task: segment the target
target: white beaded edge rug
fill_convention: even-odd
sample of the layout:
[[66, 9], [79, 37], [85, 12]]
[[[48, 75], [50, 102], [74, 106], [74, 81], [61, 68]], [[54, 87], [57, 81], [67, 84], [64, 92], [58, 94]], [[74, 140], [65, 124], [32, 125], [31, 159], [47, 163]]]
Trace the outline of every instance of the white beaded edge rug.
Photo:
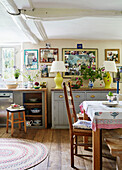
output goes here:
[[30, 168], [37, 165], [38, 164], [45, 160], [48, 154], [48, 150], [46, 146], [44, 144], [34, 141], [21, 139], [11, 138], [0, 138], [0, 169], [5, 170], [3, 169], [10, 170], [22, 170]]

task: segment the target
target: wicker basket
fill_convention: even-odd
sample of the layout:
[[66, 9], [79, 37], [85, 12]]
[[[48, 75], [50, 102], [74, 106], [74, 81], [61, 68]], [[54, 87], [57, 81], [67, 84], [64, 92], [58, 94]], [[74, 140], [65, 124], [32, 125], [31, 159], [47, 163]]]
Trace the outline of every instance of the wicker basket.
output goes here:
[[17, 88], [18, 84], [6, 84], [7, 88], [9, 89], [13, 89]]

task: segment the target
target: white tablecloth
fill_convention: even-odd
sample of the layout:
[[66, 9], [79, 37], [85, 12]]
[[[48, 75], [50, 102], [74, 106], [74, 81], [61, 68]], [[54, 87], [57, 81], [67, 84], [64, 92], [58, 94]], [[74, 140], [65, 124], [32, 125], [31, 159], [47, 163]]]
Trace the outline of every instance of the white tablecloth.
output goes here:
[[109, 129], [122, 128], [122, 101], [120, 101], [118, 105], [115, 107], [109, 107], [105, 105], [102, 104], [103, 101], [83, 101], [85, 102], [81, 103], [80, 107], [81, 111], [85, 110], [85, 112], [91, 120], [92, 122], [92, 129], [95, 130], [97, 129], [95, 128], [102, 128]]

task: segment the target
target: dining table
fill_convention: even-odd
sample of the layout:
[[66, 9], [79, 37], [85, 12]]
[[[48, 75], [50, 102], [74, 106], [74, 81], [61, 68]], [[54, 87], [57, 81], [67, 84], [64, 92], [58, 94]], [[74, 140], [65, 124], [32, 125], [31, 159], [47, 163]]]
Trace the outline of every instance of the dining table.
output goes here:
[[80, 105], [80, 109], [82, 114], [84, 111], [84, 117], [85, 119], [89, 117], [92, 123], [92, 143], [93, 155], [92, 170], [101, 170], [102, 168], [102, 153], [101, 148], [102, 144], [101, 135], [101, 130], [104, 129], [111, 129], [122, 128], [122, 101], [119, 101], [119, 103], [116, 102], [110, 103], [107, 101], [83, 101]]

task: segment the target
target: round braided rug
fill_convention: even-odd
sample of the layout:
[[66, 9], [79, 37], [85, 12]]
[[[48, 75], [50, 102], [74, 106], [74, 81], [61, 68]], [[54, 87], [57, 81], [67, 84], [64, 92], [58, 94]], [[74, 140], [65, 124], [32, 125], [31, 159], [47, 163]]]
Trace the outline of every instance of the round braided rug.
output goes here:
[[43, 161], [47, 157], [48, 153], [46, 146], [41, 143], [29, 140], [18, 139], [12, 138], [0, 138], [0, 169], [13, 170], [21, 170], [30, 168], [38, 164]]

